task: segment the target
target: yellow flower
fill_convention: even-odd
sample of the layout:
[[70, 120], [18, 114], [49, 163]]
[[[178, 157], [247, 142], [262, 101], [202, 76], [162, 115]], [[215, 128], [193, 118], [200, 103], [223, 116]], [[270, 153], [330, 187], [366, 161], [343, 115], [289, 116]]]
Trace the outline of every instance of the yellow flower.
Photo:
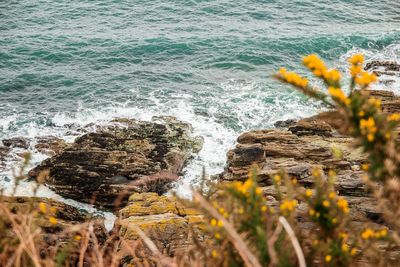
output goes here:
[[256, 193], [257, 195], [261, 195], [263, 191], [262, 190], [261, 188], [257, 187], [256, 189]]
[[80, 241], [82, 237], [80, 236], [82, 235], [75, 235], [75, 239], [76, 241]]
[[353, 256], [357, 254], [358, 250], [356, 248], [352, 248], [350, 252], [351, 255]]
[[375, 237], [378, 238], [386, 237], [388, 233], [387, 229], [382, 229], [382, 230], [375, 232]]
[[362, 170], [367, 171], [368, 171], [369, 167], [369, 164], [365, 164], [367, 163], [361, 165]]
[[312, 216], [314, 216], [316, 212], [315, 211], [314, 209], [310, 209], [309, 211], [309, 215]]
[[219, 219], [217, 223], [218, 227], [222, 227], [223, 226], [223, 222], [220, 220]]
[[364, 117], [365, 115], [365, 111], [361, 110], [361, 112], [360, 110], [358, 114], [359, 116], [360, 117]]
[[319, 168], [315, 168], [312, 170], [312, 174], [314, 177], [318, 177], [317, 178], [322, 176], [322, 173], [320, 169]]
[[219, 233], [215, 233], [214, 237], [217, 239], [221, 239], [221, 235]]
[[377, 81], [377, 78], [375, 74], [371, 74], [367, 72], [362, 72], [359, 74], [360, 75], [356, 77], [355, 82], [361, 86], [365, 87], [369, 85], [369, 84]]
[[285, 68], [281, 68], [278, 75], [280, 78], [286, 82], [298, 87], [305, 88], [306, 88], [308, 84], [308, 80], [307, 79], [302, 77], [296, 73], [294, 72], [287, 72]]
[[330, 206], [330, 202], [326, 200], [324, 200], [322, 204], [323, 204], [324, 207], [328, 208]]
[[333, 224], [336, 224], [337, 222], [337, 218], [333, 218], [332, 221]]
[[344, 199], [343, 198], [339, 198], [337, 204], [338, 207], [345, 213], [349, 213], [349, 211], [348, 202]]
[[212, 250], [211, 254], [213, 258], [217, 258], [218, 256], [218, 254], [216, 250]]
[[367, 140], [370, 142], [372, 142], [374, 140], [374, 136], [377, 131], [377, 126], [376, 128], [375, 120], [371, 117], [367, 119], [361, 119], [360, 122], [360, 130], [362, 135], [367, 136]]
[[374, 231], [372, 229], [368, 228], [366, 229], [361, 233], [361, 237], [366, 240], [371, 238], [372, 237], [376, 236], [375, 235]]
[[306, 197], [311, 197], [313, 194], [313, 190], [309, 189], [308, 188], [305, 192]]
[[343, 104], [348, 105], [351, 103], [350, 99], [346, 97], [342, 90], [340, 88], [330, 87], [329, 86], [328, 91], [332, 97], [334, 99], [338, 101]]
[[281, 181], [281, 176], [278, 174], [277, 173], [274, 177], [274, 181], [277, 183], [280, 183]]
[[334, 69], [333, 70], [327, 71], [323, 73], [324, 78], [329, 81], [332, 82], [337, 82], [341, 79], [341, 75], [339, 71]]
[[362, 72], [362, 66], [358, 65], [352, 65], [350, 68], [350, 73], [352, 77], [354, 77], [358, 75], [358, 74]]
[[396, 113], [393, 113], [395, 114], [391, 114], [388, 118], [388, 121], [400, 121], [400, 114]]
[[339, 237], [344, 240], [347, 240], [348, 236], [348, 234], [343, 232], [339, 234]]
[[55, 225], [56, 223], [57, 225], [57, 219], [56, 218], [51, 216], [50, 218], [49, 216], [49, 221], [50, 223]]
[[328, 72], [326, 67], [324, 63], [317, 55], [313, 54], [305, 57], [304, 56], [303, 63], [310, 71], [312, 71], [315, 76], [319, 77], [327, 75], [330, 77], [336, 78], [336, 73], [331, 74], [327, 74]]
[[295, 200], [290, 200], [286, 199], [284, 200], [283, 200], [281, 205], [280, 206], [281, 211], [286, 211], [290, 212], [294, 210], [294, 209], [297, 205], [297, 201]]
[[355, 65], [359, 64], [363, 64], [364, 62], [364, 56], [361, 54], [356, 54], [352, 56], [349, 60], [350, 63]]
[[347, 244], [343, 244], [342, 247], [342, 251], [346, 252], [350, 249], [349, 248]]
[[240, 208], [239, 208], [238, 212], [239, 214], [243, 214], [244, 213], [244, 209], [242, 207]]
[[328, 196], [331, 200], [332, 199], [336, 197], [336, 193], [334, 192], [330, 192]]
[[47, 209], [46, 204], [42, 202], [40, 202], [38, 206], [40, 211], [43, 213], [46, 213]]
[[330, 255], [326, 255], [325, 257], [325, 261], [328, 262], [330, 262], [332, 260], [332, 256]]
[[268, 208], [266, 207], [268, 206], [262, 206], [261, 209], [262, 212], [266, 212]]
[[210, 222], [212, 226], [216, 226], [217, 224], [217, 220], [213, 218], [213, 220], [212, 218]]

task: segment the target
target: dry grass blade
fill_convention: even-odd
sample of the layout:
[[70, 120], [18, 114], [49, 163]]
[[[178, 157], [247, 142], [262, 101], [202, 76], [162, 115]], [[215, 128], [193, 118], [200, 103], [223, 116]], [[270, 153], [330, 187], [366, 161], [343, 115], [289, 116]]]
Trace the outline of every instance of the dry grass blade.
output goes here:
[[230, 223], [215, 209], [204, 199], [204, 197], [194, 190], [192, 190], [193, 196], [196, 201], [198, 201], [201, 206], [214, 217], [222, 222], [224, 228], [227, 232], [228, 236], [230, 240], [237, 250], [243, 260], [247, 266], [254, 267], [261, 267], [261, 265], [256, 258], [253, 253], [249, 250], [247, 246], [243, 240]]
[[140, 228], [135, 225], [131, 225], [130, 227], [136, 232], [143, 241], [145, 244], [158, 259], [163, 266], [172, 267], [177, 267], [177, 265], [172, 262], [172, 260], [165, 256], [159, 251], [157, 247], [154, 243]]
[[290, 239], [294, 248], [299, 262], [299, 266], [302, 267], [306, 267], [306, 263], [303, 251], [302, 250], [299, 242], [293, 230], [287, 221], [283, 216], [280, 216], [279, 218], [279, 222], [281, 223], [285, 230], [287, 232]]

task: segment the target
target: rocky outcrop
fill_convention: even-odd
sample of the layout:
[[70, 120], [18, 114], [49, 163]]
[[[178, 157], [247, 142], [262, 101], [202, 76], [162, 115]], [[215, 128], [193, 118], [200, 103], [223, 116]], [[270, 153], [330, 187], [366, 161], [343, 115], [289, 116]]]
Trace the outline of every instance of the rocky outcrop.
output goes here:
[[112, 207], [117, 204], [124, 204], [130, 194], [134, 192], [146, 192], [150, 191], [161, 194], [171, 187], [171, 182], [177, 179], [184, 166], [194, 153], [200, 151], [202, 144], [202, 137], [191, 138], [192, 127], [187, 123], [181, 122], [172, 117], [157, 117], [148, 122], [122, 118], [113, 120], [109, 125], [99, 128], [96, 132], [88, 133], [76, 139], [74, 143], [67, 146], [62, 145], [59, 153], [43, 162], [28, 173], [30, 177], [37, 178], [41, 172], [47, 170], [49, 174], [44, 182], [48, 186], [63, 196], [106, 207]]
[[[297, 179], [300, 184], [305, 187], [312, 187], [314, 182], [311, 174], [314, 167], [322, 168], [326, 173], [331, 169], [337, 172], [336, 188], [339, 194], [347, 198], [352, 209], [351, 213], [355, 221], [360, 221], [368, 218], [378, 223], [382, 223], [382, 214], [377, 208], [376, 203], [366, 190], [362, 179], [363, 173], [360, 169], [362, 164], [368, 161], [360, 148], [355, 148], [352, 138], [342, 134], [341, 128], [344, 124], [342, 116], [335, 111], [327, 111], [311, 117], [300, 120], [294, 125], [290, 123], [287, 130], [279, 129], [257, 130], [244, 133], [238, 137], [236, 147], [227, 153], [227, 165], [225, 170], [219, 177], [221, 181], [227, 182], [236, 180], [245, 181], [249, 172], [255, 166], [258, 170], [258, 181], [264, 188], [264, 193], [274, 199], [274, 189], [272, 185], [271, 177], [281, 169], [285, 169], [290, 176]], [[371, 96], [381, 99], [384, 112], [391, 113], [400, 111], [400, 99], [391, 92], [385, 91], [370, 91]]]
[[[188, 249], [188, 247], [191, 243], [191, 237], [196, 236], [198, 240], [202, 239], [199, 229], [201, 229], [203, 222], [203, 217], [200, 212], [191, 208], [186, 208], [178, 201], [174, 197], [160, 196], [154, 193], [136, 193], [129, 198], [129, 202], [127, 206], [119, 211], [121, 220], [120, 238], [128, 242], [134, 242], [140, 239], [135, 229], [137, 227], [144, 231], [149, 238], [154, 242], [160, 251], [166, 255], [172, 256], [183, 251]], [[136, 247], [138, 256], [144, 259], [149, 251], [143, 246]]]

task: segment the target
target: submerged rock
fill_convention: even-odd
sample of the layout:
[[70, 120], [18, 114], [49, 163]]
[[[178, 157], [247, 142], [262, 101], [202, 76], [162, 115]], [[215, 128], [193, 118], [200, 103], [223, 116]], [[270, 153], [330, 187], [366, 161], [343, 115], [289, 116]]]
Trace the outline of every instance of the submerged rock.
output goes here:
[[61, 195], [73, 199], [106, 207], [111, 207], [125, 203], [129, 195], [135, 192], [146, 192], [150, 191], [162, 194], [170, 188], [172, 182], [177, 179], [183, 168], [192, 155], [200, 150], [202, 146], [202, 137], [191, 137], [192, 129], [190, 124], [181, 122], [172, 117], [156, 117], [149, 122], [123, 118], [113, 120], [109, 125], [99, 128], [96, 132], [88, 133], [76, 139], [74, 143], [65, 147], [56, 155], [44, 161], [38, 166], [29, 172], [29, 176], [37, 178], [42, 171], [48, 170], [49, 174], [45, 179], [44, 183]]

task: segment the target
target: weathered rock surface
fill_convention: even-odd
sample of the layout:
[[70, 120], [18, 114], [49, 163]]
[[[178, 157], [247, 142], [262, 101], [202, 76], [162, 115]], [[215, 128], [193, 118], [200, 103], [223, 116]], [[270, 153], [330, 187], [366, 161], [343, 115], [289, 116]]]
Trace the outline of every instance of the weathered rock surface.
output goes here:
[[40, 152], [47, 155], [52, 156], [56, 155], [61, 153], [61, 151], [69, 146], [63, 139], [52, 136], [47, 136], [45, 137], [41, 137], [36, 139], [35, 149]]
[[4, 139], [2, 141], [3, 145], [7, 147], [15, 147], [19, 148], [28, 149], [29, 147], [29, 140], [25, 139], [27, 138], [19, 137], [12, 137], [14, 138]]
[[113, 120], [109, 125], [99, 128], [96, 132], [88, 133], [76, 139], [74, 143], [67, 146], [62, 145], [56, 145], [62, 148], [58, 154], [44, 161], [38, 166], [29, 172], [29, 177], [38, 178], [40, 171], [49, 170], [49, 175], [45, 180], [45, 184], [63, 196], [85, 202], [93, 202], [98, 205], [112, 207], [116, 204], [123, 204], [132, 192], [143, 192], [152, 191], [161, 194], [170, 188], [171, 182], [177, 179], [184, 166], [194, 153], [200, 151], [202, 144], [202, 138], [198, 137], [194, 138], [190, 136], [192, 129], [189, 124], [178, 121], [172, 117], [158, 117], [149, 122], [121, 118]]
[[[134, 227], [137, 227], [144, 231], [149, 238], [156, 244], [159, 250], [167, 255], [172, 256], [188, 248], [190, 241], [190, 236], [195, 235], [201, 239], [200, 233], [198, 230], [203, 221], [203, 216], [196, 210], [190, 208], [186, 208], [173, 197], [161, 196], [154, 193], [136, 193], [129, 198], [129, 202], [127, 206], [119, 211], [121, 222], [120, 237], [126, 241], [136, 241], [140, 239]], [[141, 247], [137, 247], [139, 256], [146, 257], [146, 250]]]
[[[321, 167], [326, 173], [333, 168], [337, 173], [336, 187], [339, 194], [347, 198], [352, 209], [353, 220], [360, 221], [368, 218], [377, 223], [382, 223], [382, 214], [377, 208], [377, 204], [367, 191], [362, 180], [363, 173], [360, 166], [368, 161], [360, 148], [355, 148], [352, 138], [341, 134], [340, 130], [344, 123], [343, 118], [336, 111], [322, 112], [315, 116], [300, 120], [294, 125], [289, 126], [288, 130], [257, 130], [244, 133], [238, 137], [236, 147], [227, 152], [227, 165], [225, 171], [219, 176], [220, 180], [228, 182], [236, 180], [245, 181], [249, 172], [254, 165], [259, 169], [257, 179], [264, 188], [264, 193], [273, 199], [275, 193], [272, 185], [271, 176], [281, 169], [285, 169], [290, 176], [296, 178], [303, 187], [312, 187], [314, 182], [311, 174], [313, 167]], [[384, 112], [391, 113], [400, 111], [400, 100], [393, 92], [383, 91], [371, 91], [371, 96], [381, 99]]]

